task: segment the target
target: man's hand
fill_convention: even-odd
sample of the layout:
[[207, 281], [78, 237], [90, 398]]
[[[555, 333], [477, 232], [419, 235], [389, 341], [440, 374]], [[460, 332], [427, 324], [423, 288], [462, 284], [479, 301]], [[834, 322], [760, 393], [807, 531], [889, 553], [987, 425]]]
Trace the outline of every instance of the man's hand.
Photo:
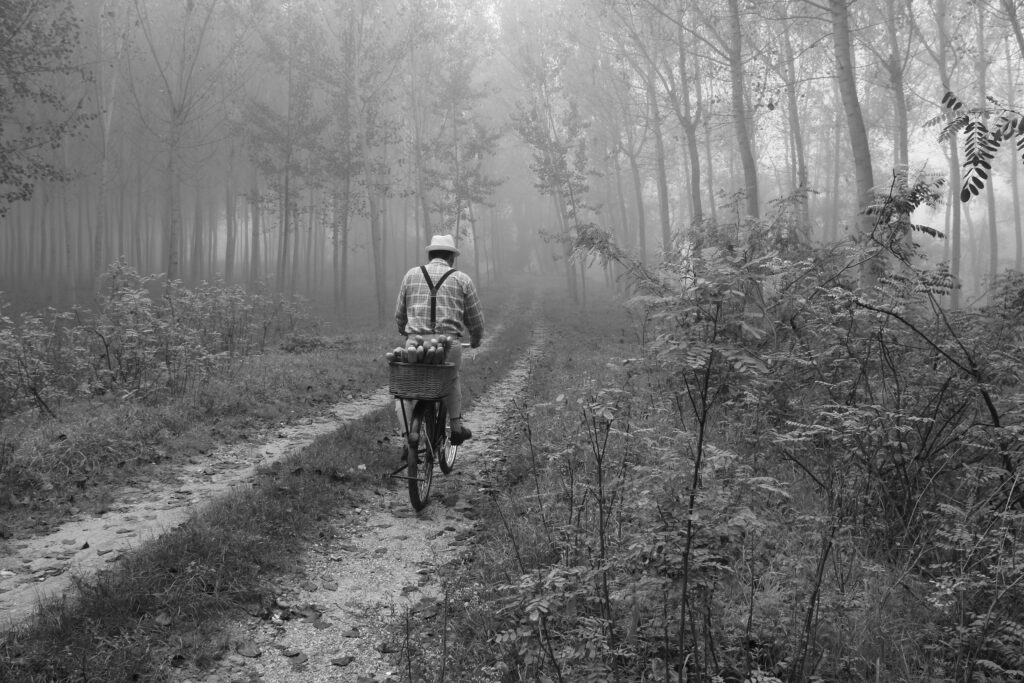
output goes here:
[[470, 344], [471, 348], [475, 349], [479, 347], [481, 343], [481, 339], [479, 338], [472, 338]]

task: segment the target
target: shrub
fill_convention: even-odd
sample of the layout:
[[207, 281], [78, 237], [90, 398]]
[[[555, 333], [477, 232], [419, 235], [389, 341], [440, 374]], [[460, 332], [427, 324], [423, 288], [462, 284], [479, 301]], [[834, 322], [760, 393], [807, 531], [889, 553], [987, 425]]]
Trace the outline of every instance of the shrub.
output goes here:
[[157, 277], [140, 275], [122, 260], [112, 264], [100, 279], [96, 312], [78, 308], [69, 314], [55, 311], [21, 315], [16, 321], [0, 314], [0, 420], [30, 405], [55, 417], [61, 402], [79, 396], [115, 393], [124, 396], [147, 396], [155, 392], [181, 394], [194, 390], [228, 359], [264, 352], [269, 341], [291, 335], [304, 335], [317, 327], [303, 302], [278, 295], [247, 293], [239, 287], [205, 283], [191, 290], [178, 281], [162, 284]]

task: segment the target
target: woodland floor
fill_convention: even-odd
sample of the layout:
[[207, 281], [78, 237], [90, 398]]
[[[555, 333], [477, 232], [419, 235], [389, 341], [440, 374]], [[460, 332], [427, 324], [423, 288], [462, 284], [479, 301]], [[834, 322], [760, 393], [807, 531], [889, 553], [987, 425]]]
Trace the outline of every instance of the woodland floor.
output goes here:
[[[361, 493], [347, 511], [332, 521], [335, 531], [328, 541], [312, 545], [296, 559], [294, 573], [278, 579], [272, 604], [252, 605], [249, 618], [223, 625], [232, 652], [209, 670], [170, 669], [167, 675], [174, 681], [368, 681], [409, 680], [408, 641], [411, 633], [442, 629], [439, 604], [445, 599], [439, 568], [459, 558], [472, 541], [477, 507], [487, 503], [486, 491], [494, 485], [489, 472], [501, 458], [500, 444], [514, 400], [525, 386], [531, 366], [543, 348], [544, 334], [537, 330], [528, 349], [498, 382], [477, 399], [465, 418], [475, 437], [461, 447], [455, 471], [447, 477], [436, 471], [430, 505], [418, 515], [411, 509], [404, 486], [387, 482]], [[268, 432], [260, 442], [219, 446], [168, 477], [158, 477], [120, 492], [115, 505], [102, 515], [81, 514], [40, 535], [3, 542], [0, 548], [0, 631], [8, 629], [30, 616], [40, 602], [68, 593], [77, 577], [85, 577], [116, 562], [141, 544], [185, 522], [199, 508], [236, 487], [248, 486], [273, 463], [309, 445], [316, 437], [373, 412], [390, 409], [393, 402], [385, 386], [360, 397], [333, 405], [328, 413]], [[473, 352], [467, 354], [463, 372], [473, 372]]]

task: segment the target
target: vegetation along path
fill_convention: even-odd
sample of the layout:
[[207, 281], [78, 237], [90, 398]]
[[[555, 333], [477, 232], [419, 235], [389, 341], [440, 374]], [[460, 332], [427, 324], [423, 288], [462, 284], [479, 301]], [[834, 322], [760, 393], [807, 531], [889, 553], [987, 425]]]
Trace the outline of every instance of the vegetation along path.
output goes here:
[[[221, 494], [252, 481], [258, 471], [307, 446], [316, 438], [391, 405], [392, 398], [386, 386], [360, 397], [335, 404], [324, 415], [306, 418], [298, 424], [280, 427], [263, 445], [253, 446], [250, 442], [219, 447], [208, 457], [194, 458], [180, 470], [174, 482], [151, 481], [121, 491], [117, 503], [103, 515], [84, 515], [61, 524], [52, 532], [13, 543], [0, 560], [0, 632], [8, 630], [32, 614], [41, 601], [59, 597], [69, 590], [76, 577], [86, 576], [117, 562], [131, 549], [186, 521], [200, 506]], [[497, 328], [491, 336], [502, 333]]]
[[[347, 681], [365, 683], [373, 681], [408, 680], [409, 669], [404, 632], [408, 622], [432, 624], [437, 631], [443, 630], [444, 582], [438, 570], [446, 563], [458, 560], [464, 548], [472, 542], [477, 514], [470, 499], [493, 485], [489, 476], [491, 465], [500, 458], [502, 438], [517, 401], [546, 342], [546, 330], [535, 329], [531, 345], [502, 379], [476, 400], [464, 417], [475, 437], [461, 447], [454, 473], [446, 477], [435, 472], [431, 504], [419, 514], [411, 510], [404, 486], [382, 486], [335, 521], [335, 532], [327, 542], [313, 545], [298, 561], [294, 574], [279, 581], [274, 602], [254, 605], [248, 617], [226, 625], [224, 637], [232, 651], [213, 671], [182, 670], [174, 679], [182, 683], [239, 680], [291, 681]], [[472, 357], [465, 368], [472, 373]]]

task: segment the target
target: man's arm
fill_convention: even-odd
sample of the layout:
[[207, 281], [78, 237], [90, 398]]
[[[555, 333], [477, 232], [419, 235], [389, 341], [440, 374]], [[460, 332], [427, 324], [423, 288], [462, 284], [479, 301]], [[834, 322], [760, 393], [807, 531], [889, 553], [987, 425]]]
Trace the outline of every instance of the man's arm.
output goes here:
[[473, 348], [477, 348], [480, 344], [484, 330], [484, 318], [480, 301], [475, 286], [472, 280], [468, 280], [464, 298], [463, 323], [469, 333], [471, 346]]
[[395, 313], [395, 320], [397, 324], [399, 334], [404, 335], [408, 320], [406, 296], [408, 285], [408, 273], [403, 279], [397, 298]]

